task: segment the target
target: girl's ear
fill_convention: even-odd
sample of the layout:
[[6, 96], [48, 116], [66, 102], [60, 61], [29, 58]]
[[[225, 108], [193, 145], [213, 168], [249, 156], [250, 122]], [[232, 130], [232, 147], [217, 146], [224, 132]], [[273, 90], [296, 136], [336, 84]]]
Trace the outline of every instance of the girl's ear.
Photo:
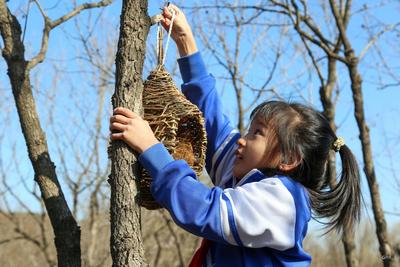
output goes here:
[[296, 170], [296, 168], [300, 165], [301, 161], [301, 160], [300, 156], [298, 156], [294, 159], [290, 161], [292, 162], [284, 163], [280, 163], [278, 167], [279, 171], [280, 171], [284, 173], [291, 173], [291, 172]]

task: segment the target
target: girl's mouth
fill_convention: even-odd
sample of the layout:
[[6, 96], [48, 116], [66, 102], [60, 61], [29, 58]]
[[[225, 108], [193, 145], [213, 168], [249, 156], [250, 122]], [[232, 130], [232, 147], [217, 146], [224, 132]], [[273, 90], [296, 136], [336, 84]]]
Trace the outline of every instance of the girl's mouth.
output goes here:
[[244, 158], [243, 157], [240, 152], [237, 151], [235, 152], [236, 160], [240, 160]]

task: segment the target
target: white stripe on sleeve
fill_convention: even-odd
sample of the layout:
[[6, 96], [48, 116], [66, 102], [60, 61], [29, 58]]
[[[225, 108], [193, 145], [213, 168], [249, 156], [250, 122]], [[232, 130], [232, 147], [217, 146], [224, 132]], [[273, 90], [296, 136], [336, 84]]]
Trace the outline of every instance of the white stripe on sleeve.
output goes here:
[[[212, 159], [212, 169], [209, 175], [214, 179], [214, 184], [218, 186], [223, 184], [232, 177], [233, 163], [235, 159], [235, 153], [237, 146], [236, 142], [233, 144], [231, 144], [231, 140], [238, 134], [238, 130], [234, 129], [220, 146], [215, 153]], [[230, 147], [226, 147], [229, 143]]]
[[[260, 181], [248, 183], [238, 187], [225, 189], [221, 197], [221, 204], [220, 208], [222, 228], [226, 241], [234, 245], [242, 243], [243, 246], [255, 248], [262, 247], [268, 247], [279, 250], [285, 250], [291, 248], [295, 245], [295, 234], [296, 212], [294, 200], [291, 194], [279, 179], [275, 178], [267, 178]], [[239, 242], [236, 242], [239, 237]]]

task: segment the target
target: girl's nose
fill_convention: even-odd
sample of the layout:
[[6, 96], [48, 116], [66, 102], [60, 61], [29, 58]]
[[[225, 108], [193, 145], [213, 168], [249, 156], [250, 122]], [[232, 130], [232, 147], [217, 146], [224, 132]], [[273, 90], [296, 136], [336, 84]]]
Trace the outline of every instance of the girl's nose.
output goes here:
[[240, 146], [245, 146], [246, 142], [244, 138], [242, 137], [237, 140], [237, 144]]

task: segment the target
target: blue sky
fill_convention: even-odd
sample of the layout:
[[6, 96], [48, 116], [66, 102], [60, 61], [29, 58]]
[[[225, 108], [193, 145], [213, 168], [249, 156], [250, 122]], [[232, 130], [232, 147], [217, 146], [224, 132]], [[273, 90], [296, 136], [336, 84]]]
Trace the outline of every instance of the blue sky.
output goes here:
[[[76, 27], [74, 21], [69, 21], [51, 32], [47, 59], [35, 69], [31, 76], [37, 107], [43, 127], [46, 133], [50, 151], [60, 176], [62, 172], [56, 142], [64, 148], [68, 164], [78, 170], [72, 158], [68, 159], [69, 154], [79, 149], [83, 155], [90, 152], [91, 137], [82, 123], [82, 128], [76, 127], [75, 122], [81, 119], [74, 105], [74, 101], [82, 101], [89, 123], [93, 123], [98, 100], [95, 93], [96, 73], [82, 72], [86, 64], [79, 59], [82, 55], [80, 45], [77, 41]], [[360, 72], [363, 77], [364, 106], [371, 133], [372, 148], [374, 154], [376, 174], [378, 178], [382, 201], [385, 211], [400, 214], [400, 202], [397, 197], [400, 192], [400, 180], [398, 173], [400, 128], [399, 119], [400, 111], [397, 103], [400, 96], [399, 86], [380, 90], [377, 81], [382, 77], [390, 82], [390, 77], [382, 66], [376, 64], [377, 53], [370, 52], [360, 63]], [[27, 183], [29, 188], [35, 188], [33, 181], [33, 172], [27, 154], [17, 117], [6, 68], [4, 60], [0, 60], [0, 96], [3, 100], [0, 104], [4, 126], [4, 138], [0, 140], [0, 150], [1, 160], [8, 173], [7, 182], [20, 193], [25, 202], [36, 211], [39, 207], [24, 190], [20, 178]], [[339, 69], [339, 80], [341, 84], [340, 96], [337, 111], [338, 134], [344, 137], [361, 163], [362, 159], [358, 137], [359, 133], [354, 121], [352, 100], [348, 80], [345, 70], [342, 65]], [[278, 75], [273, 79], [272, 85], [289, 87], [279, 89], [290, 98], [301, 101], [293, 92], [296, 86], [305, 87], [302, 93], [316, 108], [320, 108], [318, 96], [318, 82], [316, 77], [303, 76], [295, 83], [286, 83], [285, 78], [289, 77], [293, 78], [304, 66], [304, 62], [298, 54], [294, 59], [288, 50], [281, 61], [282, 67], [290, 61], [291, 67], [284, 76]], [[84, 11], [78, 17], [83, 31], [86, 24], [94, 25], [99, 12], [103, 12], [102, 19], [96, 26], [94, 33], [98, 41], [99, 49], [104, 51], [107, 40], [112, 40], [118, 37], [118, 27], [121, 4], [119, 0], [103, 10]], [[31, 4], [25, 38], [27, 59], [38, 51], [42, 30], [42, 20], [35, 5]], [[367, 22], [356, 14], [349, 27], [356, 53], [360, 52], [368, 41], [368, 37], [360, 31], [359, 25]], [[399, 73], [398, 57], [400, 53], [390, 46], [390, 41], [394, 42], [395, 36], [384, 35], [379, 43], [389, 64], [395, 73]], [[236, 108], [230, 84], [223, 80], [218, 80], [220, 92], [224, 97], [224, 107], [227, 114], [235, 121]], [[248, 79], [255, 84], [263, 77], [265, 69], [269, 67], [271, 58], [266, 55], [254, 60]], [[396, 23], [399, 5], [393, 5], [382, 8], [374, 9], [373, 16], [388, 23]], [[205, 50], [202, 44], [198, 42], [209, 69], [216, 77], [226, 75], [210, 53]], [[40, 1], [48, 14], [53, 19], [65, 13], [66, 8], [63, 3], [58, 2], [56, 7], [52, 1]], [[168, 52], [167, 68], [171, 70], [176, 66], [175, 60], [177, 56], [175, 47], [172, 43]], [[113, 84], [102, 100], [108, 107], [103, 111], [105, 121], [111, 109], [109, 105]], [[9, 5], [13, 11], [19, 6], [24, 12], [27, 8], [27, 1], [9, 1]], [[153, 15], [157, 13], [163, 1], [150, 1], [149, 14]], [[365, 177], [362, 179], [365, 203], [370, 207], [369, 194]], [[399, 215], [385, 214], [389, 225], [400, 221]], [[153, 27], [148, 38], [149, 44], [155, 42], [155, 27]], [[105, 149], [100, 155], [102, 164], [106, 165], [107, 155]], [[144, 73], [145, 77], [152, 65], [148, 62]], [[194, 14], [188, 12], [189, 21], [195, 20]], [[19, 204], [10, 198], [11, 205], [18, 208]], [[231, 40], [232, 34], [227, 30], [226, 39]], [[102, 131], [106, 134], [108, 126], [104, 123]], [[243, 43], [243, 50], [249, 49], [248, 43]], [[373, 220], [373, 216], [369, 214], [364, 220]], [[53, 104], [48, 101], [48, 96], [56, 100]], [[102, 145], [106, 149], [107, 141], [102, 141]], [[12, 154], [13, 146], [16, 152], [14, 159]], [[17, 18], [23, 23], [22, 15]], [[176, 83], [181, 83], [178, 77]], [[353, 10], [358, 10], [356, 5]], [[148, 61], [150, 53], [148, 49]]]

